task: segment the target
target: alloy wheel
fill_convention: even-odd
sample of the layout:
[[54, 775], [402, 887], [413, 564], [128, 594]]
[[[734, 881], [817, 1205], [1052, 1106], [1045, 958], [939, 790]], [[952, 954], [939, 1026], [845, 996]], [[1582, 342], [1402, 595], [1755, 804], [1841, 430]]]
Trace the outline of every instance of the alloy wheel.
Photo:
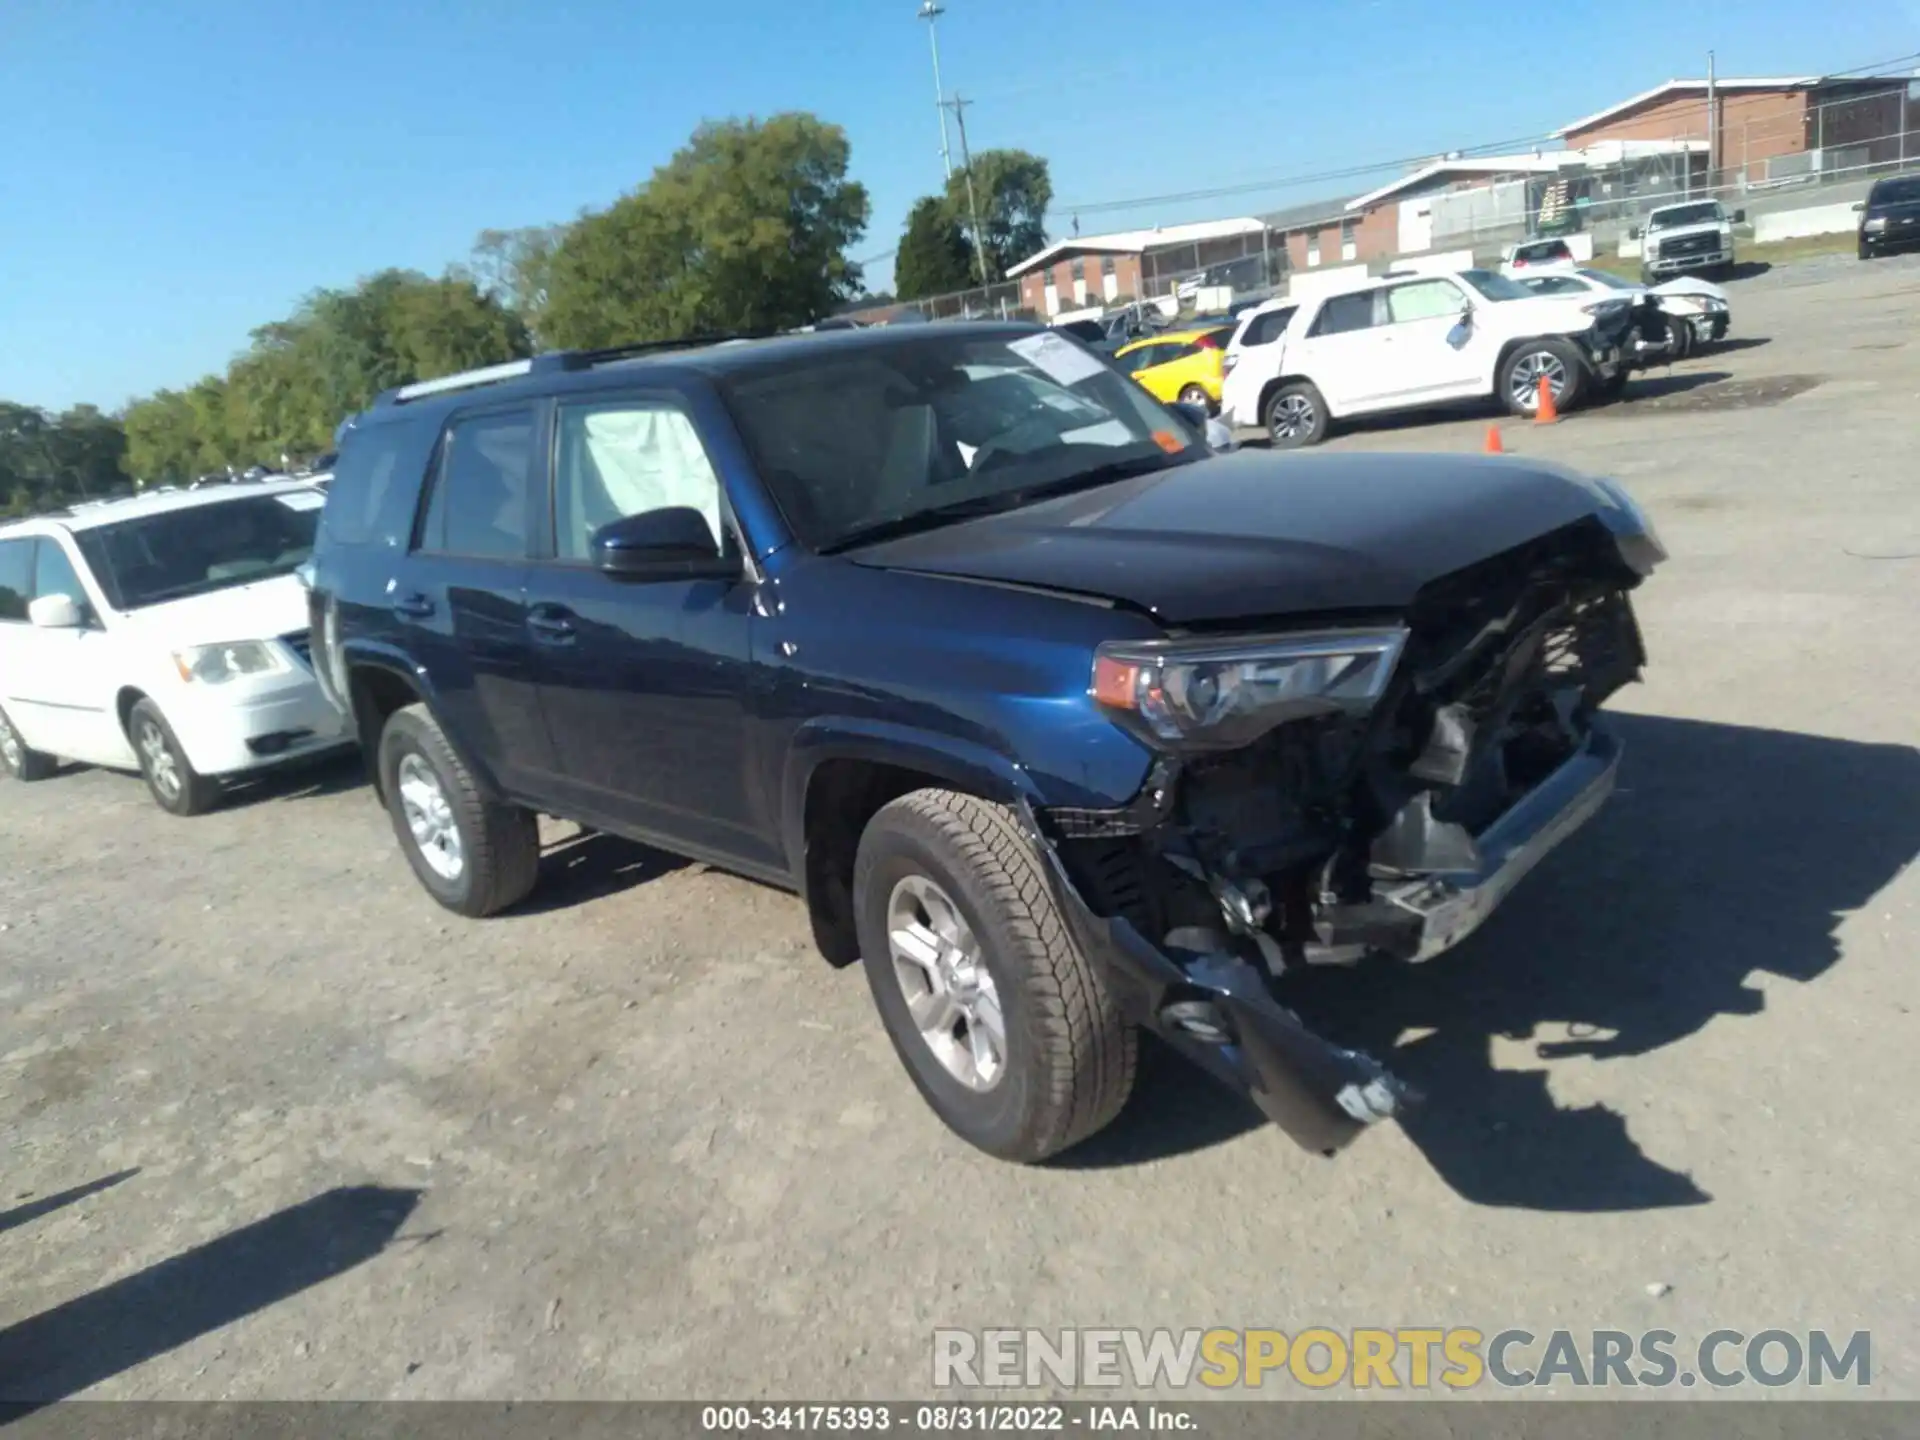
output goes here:
[[1549, 351], [1542, 350], [1528, 353], [1520, 357], [1514, 366], [1510, 383], [1510, 394], [1518, 407], [1529, 412], [1537, 408], [1539, 401], [1539, 382], [1543, 377], [1547, 379], [1556, 402], [1564, 398], [1568, 389], [1568, 373], [1559, 358]]
[[417, 754], [407, 754], [397, 768], [397, 788], [403, 815], [416, 848], [433, 872], [446, 881], [458, 880], [464, 868], [463, 842], [442, 782], [427, 761]]
[[1316, 418], [1313, 404], [1304, 395], [1292, 394], [1282, 398], [1273, 405], [1270, 427], [1274, 440], [1293, 439], [1311, 432]]
[[887, 913], [888, 942], [895, 975], [911, 1017], [924, 1042], [952, 1077], [975, 1092], [989, 1092], [1000, 1082], [1007, 1065], [1007, 1033], [1001, 1001], [976, 937], [947, 892], [926, 876], [912, 874], [898, 882], [889, 899]]
[[157, 790], [169, 800], [177, 799], [182, 790], [182, 781], [175, 758], [164, 733], [155, 721], [148, 719], [141, 722], [136, 741], [147, 768], [147, 772]]

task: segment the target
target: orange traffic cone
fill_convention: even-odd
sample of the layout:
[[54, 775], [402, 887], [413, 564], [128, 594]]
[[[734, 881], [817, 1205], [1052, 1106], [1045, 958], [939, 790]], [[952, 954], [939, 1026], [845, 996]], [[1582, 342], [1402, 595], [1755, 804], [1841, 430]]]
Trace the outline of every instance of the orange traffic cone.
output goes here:
[[1559, 419], [1551, 382], [1547, 376], [1541, 375], [1538, 382], [1538, 398], [1534, 420], [1538, 424], [1556, 424]]
[[1484, 447], [1484, 453], [1491, 454], [1501, 454], [1505, 453], [1499, 425], [1489, 425], [1486, 435]]

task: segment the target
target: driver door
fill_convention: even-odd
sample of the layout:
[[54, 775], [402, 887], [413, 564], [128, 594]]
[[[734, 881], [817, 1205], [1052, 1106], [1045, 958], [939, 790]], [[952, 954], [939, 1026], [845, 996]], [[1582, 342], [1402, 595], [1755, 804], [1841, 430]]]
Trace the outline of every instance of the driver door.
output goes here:
[[1451, 279], [1433, 276], [1388, 287], [1383, 296], [1388, 383], [1395, 403], [1410, 404], [1471, 396], [1481, 388], [1483, 327], [1461, 324], [1461, 317], [1471, 303], [1463, 290]]
[[130, 764], [132, 758], [113, 705], [119, 678], [113, 659], [118, 639], [102, 626], [98, 601], [82, 581], [75, 560], [59, 537], [44, 535], [13, 543], [31, 546], [21, 621], [33, 600], [52, 595], [67, 595], [81, 612], [80, 626], [51, 629], [23, 622], [10, 627], [8, 663], [8, 709], [23, 740], [33, 748], [68, 759], [109, 766]]

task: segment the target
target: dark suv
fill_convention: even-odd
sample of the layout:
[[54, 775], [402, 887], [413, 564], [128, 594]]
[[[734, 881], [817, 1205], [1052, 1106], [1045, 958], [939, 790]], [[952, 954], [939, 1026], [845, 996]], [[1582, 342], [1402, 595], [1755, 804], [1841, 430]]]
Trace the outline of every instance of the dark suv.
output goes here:
[[1861, 216], [1857, 236], [1858, 258], [1866, 260], [1907, 248], [1920, 248], [1920, 174], [1880, 179], [1875, 182], [1865, 200], [1853, 207]]
[[806, 899], [819, 949], [836, 964], [859, 959], [906, 1071], [947, 1125], [990, 1154], [1031, 1162], [1101, 1129], [1127, 1099], [1142, 1026], [1242, 1091], [1305, 1146], [1330, 1154], [1410, 1098], [1375, 1061], [1317, 1038], [1283, 1004], [1289, 971], [1378, 953], [1419, 961], [1455, 944], [1610, 792], [1619, 753], [1594, 712], [1644, 661], [1627, 595], [1664, 555], [1643, 515], [1617, 486], [1523, 460], [1449, 456], [1209, 454], [1190, 423], [1074, 341], [1028, 324], [937, 324], [662, 349], [558, 354], [393, 392], [346, 427], [311, 576], [316, 671], [353, 720], [403, 850], [422, 884], [448, 909], [479, 917], [516, 903], [537, 880], [537, 813], [564, 817], [791, 888]]

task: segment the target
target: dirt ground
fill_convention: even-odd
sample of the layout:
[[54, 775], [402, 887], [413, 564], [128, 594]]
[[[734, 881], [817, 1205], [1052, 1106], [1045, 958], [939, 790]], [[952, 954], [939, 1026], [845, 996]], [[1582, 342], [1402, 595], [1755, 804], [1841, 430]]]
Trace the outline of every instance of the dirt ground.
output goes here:
[[[1506, 448], [1622, 478], [1653, 514], [1674, 558], [1640, 594], [1649, 676], [1615, 702], [1628, 750], [1622, 792], [1463, 948], [1426, 966], [1314, 975], [1296, 996], [1302, 1011], [1381, 1054], [1430, 1096], [1415, 1120], [1370, 1134], [1333, 1162], [1306, 1155], [1209, 1082], [1151, 1051], [1134, 1104], [1111, 1131], [1047, 1169], [1009, 1168], [965, 1149], [924, 1109], [880, 1032], [862, 976], [819, 960], [797, 900], [602, 838], [555, 845], [536, 901], [495, 922], [464, 923], [434, 907], [400, 861], [385, 819], [348, 766], [282, 779], [199, 821], [166, 818], [132, 778], [82, 770], [0, 794], [0, 1393], [118, 1397], [911, 1397], [930, 1393], [934, 1326], [1596, 1327], [1871, 1330], [1874, 1395], [1920, 1397], [1920, 1243], [1911, 1213], [1920, 1164], [1920, 879], [1920, 260], [1808, 262], [1735, 283], [1732, 341], [1553, 428], [1505, 424]], [[1488, 415], [1347, 433], [1336, 448], [1479, 449]]]

